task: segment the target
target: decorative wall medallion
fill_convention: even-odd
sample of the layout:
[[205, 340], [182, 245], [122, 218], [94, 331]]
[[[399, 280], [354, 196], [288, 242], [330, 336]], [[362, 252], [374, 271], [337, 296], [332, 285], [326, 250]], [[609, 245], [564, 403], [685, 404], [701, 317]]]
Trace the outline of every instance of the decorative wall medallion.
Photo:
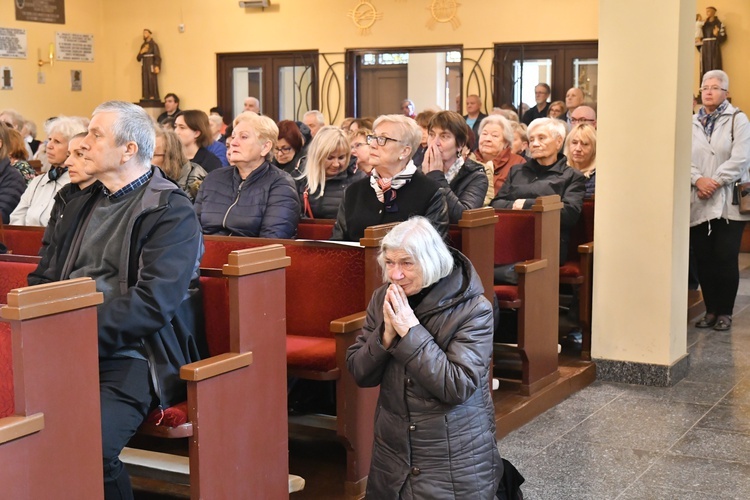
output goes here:
[[431, 15], [431, 17], [426, 24], [429, 29], [433, 29], [436, 22], [443, 23], [452, 23], [453, 29], [457, 29], [461, 23], [457, 16], [457, 9], [461, 4], [456, 0], [432, 0], [431, 4], [429, 8]]
[[357, 28], [359, 28], [360, 34], [364, 35], [369, 33], [371, 28], [377, 20], [382, 19], [382, 14], [378, 12], [373, 4], [367, 0], [360, 0], [356, 7], [349, 12], [348, 17], [350, 17]]

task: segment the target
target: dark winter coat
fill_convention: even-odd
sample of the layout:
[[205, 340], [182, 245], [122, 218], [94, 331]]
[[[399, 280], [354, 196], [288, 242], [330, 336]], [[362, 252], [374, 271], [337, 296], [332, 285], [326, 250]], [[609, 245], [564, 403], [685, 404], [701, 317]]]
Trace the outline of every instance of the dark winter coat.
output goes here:
[[17, 169], [10, 165], [9, 158], [0, 160], [0, 212], [2, 215], [2, 223], [8, 224], [10, 215], [18, 204], [26, 188], [26, 183], [22, 175]]
[[[295, 180], [297, 187], [303, 217], [310, 217], [306, 212], [305, 199], [306, 195], [313, 218], [324, 219], [335, 219], [346, 189], [349, 185], [368, 176], [362, 172], [356, 170], [356, 162], [352, 168], [348, 168], [333, 177], [326, 179], [325, 184], [325, 190], [323, 196], [319, 196], [320, 188], [314, 193], [309, 193], [307, 180], [304, 176]], [[300, 170], [304, 172], [307, 158], [304, 158], [300, 166]]]
[[492, 352], [493, 324], [492, 306], [484, 297], [480, 279], [466, 257], [452, 250], [455, 265], [451, 273], [434, 285], [414, 311], [420, 323], [386, 349], [381, 342], [384, 327], [383, 306], [387, 285], [376, 290], [368, 307], [364, 332], [347, 351], [347, 367], [361, 387], [381, 386], [375, 417], [375, 437], [366, 497], [379, 500], [400, 499], [494, 499], [503, 474], [503, 467], [496, 445], [494, 411], [489, 385], [489, 369]]
[[560, 195], [563, 206], [561, 213], [560, 265], [564, 263], [567, 256], [567, 250], [570, 230], [577, 222], [581, 214], [586, 187], [586, 179], [581, 173], [567, 165], [567, 158], [559, 153], [556, 163], [550, 166], [539, 165], [534, 158], [523, 164], [513, 166], [505, 182], [491, 203], [494, 208], [511, 209], [516, 199], [525, 199], [523, 209], [530, 209], [534, 204], [537, 197], [556, 194]]
[[[123, 247], [120, 262], [120, 295], [98, 309], [99, 358], [109, 358], [121, 348], [139, 342], [144, 345], [157, 396], [162, 404], [167, 406], [186, 399], [186, 386], [179, 376], [180, 366], [200, 359], [199, 344], [203, 345], [202, 299], [198, 285], [198, 274], [203, 245], [200, 227], [188, 197], [157, 168], [153, 168], [153, 176], [145, 187], [144, 194], [132, 213], [125, 239], [129, 244]], [[47, 257], [29, 277], [29, 285], [68, 279], [63, 270], [78, 257], [77, 247], [91, 211], [103, 196], [102, 187], [98, 182], [90, 191], [69, 199], [62, 216], [57, 221]]]
[[464, 210], [481, 208], [488, 190], [489, 182], [483, 166], [477, 162], [467, 159], [452, 181], [449, 184], [443, 171], [431, 171], [427, 173], [427, 177], [437, 182], [443, 189], [448, 207], [449, 220], [450, 224], [456, 224], [462, 217]]
[[417, 170], [408, 183], [396, 191], [395, 211], [386, 210], [383, 203], [378, 200], [375, 191], [371, 186], [369, 176], [350, 185], [344, 195], [344, 199], [339, 208], [331, 240], [357, 241], [364, 236], [364, 230], [370, 226], [395, 222], [402, 222], [415, 215], [421, 215], [427, 218], [442, 237], [446, 238], [448, 231], [448, 217], [446, 200], [443, 191], [438, 184], [425, 176], [421, 171]]
[[195, 209], [205, 234], [274, 238], [293, 238], [296, 234], [300, 210], [300, 205], [295, 184], [290, 175], [266, 162], [264, 162], [243, 181], [237, 168], [222, 168], [209, 173], [202, 183], [195, 200]]

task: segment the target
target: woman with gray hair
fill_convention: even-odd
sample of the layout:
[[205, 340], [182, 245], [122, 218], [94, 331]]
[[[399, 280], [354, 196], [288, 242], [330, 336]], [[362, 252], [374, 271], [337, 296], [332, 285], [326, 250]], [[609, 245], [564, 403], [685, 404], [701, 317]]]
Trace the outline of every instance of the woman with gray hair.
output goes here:
[[513, 153], [512, 148], [514, 137], [512, 126], [508, 120], [502, 116], [494, 114], [488, 116], [481, 122], [478, 132], [478, 148], [476, 152], [476, 160], [481, 163], [490, 166], [493, 172], [493, 182], [491, 200], [497, 193], [505, 181], [512, 166], [526, 162], [523, 157]]
[[38, 226], [46, 226], [58, 191], [71, 181], [64, 163], [68, 156], [68, 143], [71, 138], [87, 130], [85, 118], [61, 116], [48, 124], [47, 133], [46, 156], [52, 166], [46, 174], [35, 177], [28, 185], [18, 205], [9, 218], [12, 225]]
[[492, 305], [484, 298], [482, 284], [470, 261], [458, 251], [449, 249], [427, 219], [415, 216], [397, 226], [383, 238], [378, 258], [386, 284], [375, 291], [368, 307], [363, 333], [347, 351], [347, 367], [360, 387], [381, 387], [375, 418], [375, 437], [366, 497], [379, 499], [466, 498], [490, 500], [502, 493], [503, 465], [496, 446], [494, 412], [489, 383], [493, 333]]
[[531, 122], [528, 128], [528, 134], [532, 159], [523, 164], [512, 167], [505, 182], [491, 203], [494, 208], [517, 209], [530, 209], [537, 197], [556, 194], [560, 195], [563, 206], [561, 218], [560, 264], [565, 263], [570, 230], [576, 223], [582, 210], [586, 179], [580, 172], [568, 166], [566, 157], [559, 153], [565, 139], [566, 129], [562, 121], [550, 118], [540, 118]]
[[727, 74], [720, 70], [711, 70], [702, 77], [701, 93], [703, 106], [693, 118], [692, 135], [690, 243], [695, 259], [698, 277], [706, 308], [706, 315], [696, 323], [696, 327], [724, 331], [731, 328], [734, 304], [739, 284], [738, 257], [745, 222], [750, 219], [750, 214], [741, 214], [739, 208], [739, 197], [747, 195], [740, 185], [735, 188], [735, 183], [750, 181], [748, 166], [750, 162], [750, 126], [747, 116], [727, 101], [729, 82]]
[[424, 215], [442, 236], [447, 236], [448, 224], [448, 212], [445, 197], [440, 186], [420, 172], [411, 160], [421, 141], [422, 131], [414, 120], [402, 115], [382, 115], [375, 121], [372, 135], [367, 136], [370, 154], [369, 163], [373, 168], [371, 176], [351, 184], [347, 189], [339, 209], [331, 240], [359, 241], [367, 227], [380, 224], [403, 221], [414, 215]]

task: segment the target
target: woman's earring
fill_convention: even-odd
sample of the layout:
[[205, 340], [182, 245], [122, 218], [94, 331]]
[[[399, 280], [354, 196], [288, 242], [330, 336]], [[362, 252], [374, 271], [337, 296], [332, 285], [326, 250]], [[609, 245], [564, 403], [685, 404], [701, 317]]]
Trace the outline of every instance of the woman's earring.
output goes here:
[[404, 157], [402, 156], [397, 157], [400, 159], [398, 160], [403, 160]]
[[462, 156], [461, 151], [461, 149], [457, 149], [457, 158], [460, 158]]

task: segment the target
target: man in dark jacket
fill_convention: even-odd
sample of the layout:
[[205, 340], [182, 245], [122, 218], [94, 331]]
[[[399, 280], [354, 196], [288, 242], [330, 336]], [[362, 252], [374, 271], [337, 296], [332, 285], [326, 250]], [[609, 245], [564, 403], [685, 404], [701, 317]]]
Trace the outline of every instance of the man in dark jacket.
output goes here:
[[98, 317], [104, 482], [105, 498], [133, 499], [129, 477], [118, 457], [120, 452], [152, 409], [170, 405], [185, 398], [185, 386], [179, 379], [179, 366], [199, 359], [197, 336], [200, 325], [201, 299], [197, 289], [198, 267], [203, 248], [200, 226], [187, 196], [158, 170], [149, 166], [155, 143], [155, 134], [149, 117], [142, 108], [129, 103], [113, 101], [102, 104], [95, 110], [86, 136], [80, 145], [86, 161], [85, 170], [100, 181], [91, 191], [71, 199], [56, 226], [40, 266], [29, 278], [30, 284], [87, 276], [96, 280], [98, 290], [104, 293], [104, 303], [98, 307]]
[[467, 115], [464, 115], [464, 118], [477, 139], [479, 136], [479, 127], [483, 119], [487, 117], [487, 115], [481, 112], [481, 103], [479, 95], [469, 95], [466, 100]]

